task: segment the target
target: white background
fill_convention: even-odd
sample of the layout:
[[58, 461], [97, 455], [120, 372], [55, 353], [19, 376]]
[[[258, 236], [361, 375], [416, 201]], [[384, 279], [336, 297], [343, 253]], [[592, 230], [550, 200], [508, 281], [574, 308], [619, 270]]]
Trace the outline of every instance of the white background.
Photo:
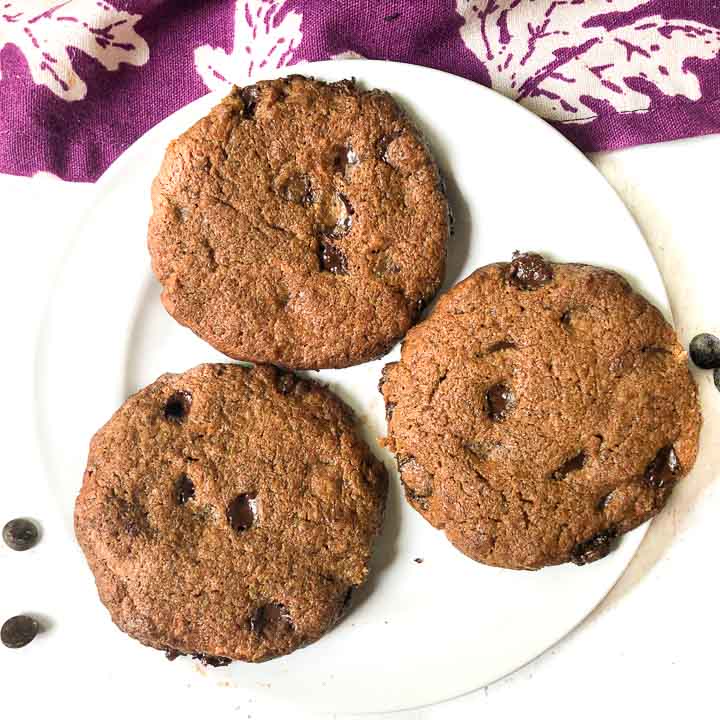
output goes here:
[[[434, 707], [388, 716], [405, 720], [434, 720], [438, 718], [550, 716], [554, 718], [628, 716], [634, 713], [701, 718], [718, 716], [716, 648], [720, 642], [718, 563], [720, 500], [716, 479], [720, 465], [720, 446], [714, 439], [720, 426], [720, 394], [713, 387], [711, 373], [697, 373], [705, 417], [701, 466], [675, 492], [668, 508], [654, 524], [625, 576], [595, 613], [577, 630], [537, 660], [510, 677], [463, 698]], [[29, 179], [0, 176], [0, 229], [4, 249], [0, 283], [3, 335], [0, 358], [2, 373], [0, 523], [18, 515], [38, 518], [44, 529], [43, 542], [28, 553], [14, 553], [0, 546], [0, 619], [25, 611], [44, 617], [49, 630], [22, 652], [0, 648], [0, 717], [11, 717], [20, 712], [33, 719], [63, 712], [75, 717], [217, 717], [232, 692], [235, 717], [261, 720], [310, 717], [297, 708], [288, 708], [244, 690], [222, 687], [203, 693], [180, 689], [176, 696], [144, 696], [140, 708], [131, 687], [111, 686], [95, 692], [92, 707], [85, 701], [90, 695], [83, 686], [83, 667], [59, 667], [52, 677], [33, 674], [33, 659], [60, 636], [62, 617], [54, 614], [54, 589], [70, 581], [57, 559], [64, 532], [50, 500], [36, 492], [44, 470], [34, 448], [33, 389], [35, 335], [56, 266], [92, 194], [89, 186], [65, 184], [45, 175]], [[642, 228], [665, 278], [679, 335], [686, 344], [698, 331], [720, 332], [718, 274], [720, 267], [717, 169], [720, 165], [720, 137], [709, 137], [598, 155], [592, 158], [624, 200]], [[102, 661], [89, 653], [87, 664]]]

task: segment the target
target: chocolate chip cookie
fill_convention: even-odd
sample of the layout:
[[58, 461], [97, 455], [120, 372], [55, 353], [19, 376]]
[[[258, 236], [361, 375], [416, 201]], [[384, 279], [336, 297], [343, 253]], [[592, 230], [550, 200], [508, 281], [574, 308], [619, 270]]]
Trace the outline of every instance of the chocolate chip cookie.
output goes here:
[[388, 416], [388, 446], [395, 452], [407, 501], [464, 553], [477, 561], [506, 568], [533, 569], [569, 561], [582, 565], [606, 556], [620, 536], [660, 512], [676, 483], [692, 468], [696, 456], [701, 419], [696, 387], [688, 371], [687, 357], [673, 330], [656, 309], [615, 272], [586, 265], [552, 263], [535, 254], [515, 255], [512, 262], [483, 266], [441, 298], [431, 316], [407, 334], [399, 362], [386, 365], [381, 384]]
[[298, 75], [232, 90], [229, 96], [170, 146], [152, 189], [153, 213], [147, 234], [153, 269], [163, 287], [162, 302], [172, 316], [222, 352], [234, 358], [294, 368], [345, 367], [381, 356], [404, 335], [442, 283], [449, 230], [448, 207], [437, 166], [413, 124], [386, 92], [360, 90], [351, 80], [328, 84]]
[[95, 576], [98, 592], [116, 625], [144, 644], [167, 651], [169, 657], [190, 653], [214, 666], [234, 660], [257, 661], [286, 654], [319, 638], [335, 624], [348, 605], [352, 591], [366, 579], [372, 546], [381, 526], [387, 487], [386, 472], [356, 433], [351, 412], [337, 397], [318, 384], [271, 368], [219, 364], [199, 366], [180, 375], [167, 374], [130, 398], [92, 439], [84, 481], [75, 507], [75, 533]]

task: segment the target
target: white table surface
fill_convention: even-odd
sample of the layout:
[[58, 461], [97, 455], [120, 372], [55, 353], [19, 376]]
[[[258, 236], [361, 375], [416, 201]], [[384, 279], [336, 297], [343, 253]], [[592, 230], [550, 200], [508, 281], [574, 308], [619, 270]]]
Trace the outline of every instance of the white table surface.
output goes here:
[[[716, 648], [720, 645], [719, 531], [720, 497], [717, 478], [720, 473], [720, 395], [713, 386], [711, 373], [696, 371], [705, 417], [700, 456], [693, 474], [676, 489], [666, 510], [656, 519], [629, 569], [600, 607], [576, 630], [534, 662], [501, 681], [454, 701], [410, 712], [376, 717], [397, 720], [428, 720], [485, 717], [603, 718], [633, 714], [703, 718], [718, 717]], [[90, 693], [83, 683], [83, 667], [44, 664], [43, 648], [54, 642], [84, 642], [63, 636], [56, 591], [73, 583], [64, 573], [61, 559], [67, 538], [45, 489], [44, 468], [35, 448], [33, 410], [35, 342], [49, 287], [75, 226], [92, 197], [92, 186], [64, 183], [44, 174], [31, 179], [0, 176], [0, 229], [3, 250], [0, 295], [4, 339], [0, 356], [3, 383], [0, 419], [3, 465], [0, 481], [0, 524], [16, 516], [35, 517], [43, 527], [43, 540], [34, 550], [17, 554], [0, 545], [0, 620], [23, 611], [44, 618], [49, 629], [24, 650], [12, 651], [0, 646], [0, 717], [40, 718], [68, 713], [73, 718], [188, 718], [233, 717], [260, 720], [301, 720], [315, 716], [237, 688], [211, 687], [202, 692], [179, 687], [174, 697], [143, 694], [141, 707], [133, 689], [115, 681]], [[644, 233], [665, 278], [679, 335], [685, 344], [699, 331], [720, 333], [720, 232], [718, 228], [720, 135], [597, 155], [592, 159], [630, 208]], [[88, 652], [87, 664], [102, 662], [102, 653]]]

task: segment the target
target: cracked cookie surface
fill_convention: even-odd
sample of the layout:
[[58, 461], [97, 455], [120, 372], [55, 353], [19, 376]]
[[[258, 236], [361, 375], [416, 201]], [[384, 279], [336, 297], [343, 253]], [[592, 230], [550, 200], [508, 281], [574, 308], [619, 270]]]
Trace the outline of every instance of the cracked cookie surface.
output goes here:
[[153, 212], [147, 237], [154, 272], [163, 287], [162, 302], [172, 316], [222, 352], [234, 358], [295, 368], [345, 367], [381, 356], [406, 333], [442, 283], [449, 230], [449, 211], [437, 166], [414, 126], [387, 92], [360, 90], [350, 81], [327, 84], [300, 75], [234, 90], [203, 119], [170, 144], [152, 190]]
[[523, 254], [512, 261], [482, 267], [443, 296], [429, 318], [407, 333], [399, 362], [386, 365], [381, 383], [388, 416], [388, 447], [395, 453], [408, 502], [465, 554], [481, 562], [502, 567], [533, 569], [569, 561], [583, 565], [610, 553], [619, 536], [651, 518], [662, 509], [676, 483], [691, 469], [696, 457], [701, 420], [696, 387], [687, 367], [687, 357], [673, 330], [657, 310], [614, 272], [586, 265], [550, 263], [537, 254]]
[[87, 467], [75, 511], [76, 535], [95, 577], [98, 591], [114, 622], [124, 631], [147, 645], [167, 651], [169, 657], [189, 653], [212, 665], [224, 665], [231, 659], [258, 661], [284, 654], [318, 639], [335, 624], [348, 605], [353, 589], [365, 580], [372, 547], [381, 526], [387, 490], [386, 472], [357, 434], [351, 411], [332, 393], [316, 383], [271, 368], [205, 364], [179, 375], [167, 374], [128, 399], [91, 441]]

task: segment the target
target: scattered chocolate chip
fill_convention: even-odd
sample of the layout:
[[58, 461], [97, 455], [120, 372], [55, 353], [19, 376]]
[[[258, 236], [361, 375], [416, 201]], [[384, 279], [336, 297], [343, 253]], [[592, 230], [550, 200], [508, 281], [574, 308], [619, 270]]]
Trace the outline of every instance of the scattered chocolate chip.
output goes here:
[[513, 349], [517, 347], [514, 342], [507, 340], [503, 340], [493, 344], [487, 349], [487, 353], [490, 354], [502, 351], [508, 349]]
[[292, 623], [288, 609], [284, 605], [277, 603], [268, 603], [268, 604], [258, 607], [252, 615], [250, 619], [250, 627], [253, 632], [260, 635], [268, 628], [276, 625], [280, 623], [284, 623], [291, 626]]
[[589, 539], [575, 546], [571, 554], [571, 561], [577, 565], [581, 566], [601, 559], [607, 556], [613, 548], [613, 542], [617, 536], [617, 532], [615, 528], [609, 528], [598, 533]]
[[414, 562], [418, 564], [422, 564], [424, 560], [423, 559], [423, 558], [418, 557], [414, 559]]
[[394, 132], [381, 136], [376, 143], [377, 158], [390, 165], [388, 153], [389, 146], [402, 134], [399, 130]]
[[720, 391], [720, 368], [716, 368], [713, 373], [714, 383], [717, 389]]
[[259, 95], [257, 87], [253, 85], [243, 88], [240, 92], [240, 97], [244, 105], [242, 114], [243, 118], [248, 119], [253, 118], [255, 114]]
[[566, 329], [570, 327], [572, 319], [572, 312], [568, 309], [561, 315], [560, 322], [562, 326]]
[[698, 367], [704, 369], [711, 369], [720, 368], [720, 339], [714, 335], [707, 333], [703, 333], [694, 337], [690, 344], [690, 356], [694, 364]]
[[503, 384], [499, 383], [490, 387], [486, 393], [486, 398], [487, 412], [491, 420], [497, 422], [505, 420], [509, 411], [514, 406], [515, 398], [510, 388]]
[[334, 244], [330, 242], [320, 241], [319, 246], [319, 250], [320, 266], [322, 271], [329, 272], [338, 275], [344, 275], [348, 274], [348, 270], [347, 259], [343, 251]]
[[552, 268], [542, 255], [534, 253], [523, 253], [515, 252], [509, 269], [509, 279], [512, 284], [523, 290], [535, 290], [550, 282], [553, 278], [553, 273]]
[[164, 652], [167, 660], [171, 662], [175, 660], [179, 657], [186, 654], [174, 648], [167, 647]]
[[311, 204], [314, 200], [314, 196], [310, 179], [306, 175], [298, 174], [292, 174], [280, 186], [278, 189], [279, 194], [286, 200], [292, 203], [301, 205], [305, 207]]
[[200, 661], [203, 665], [213, 667], [223, 667], [228, 665], [234, 661], [231, 658], [209, 655], [202, 653], [193, 653], [192, 657]]
[[182, 422], [189, 413], [192, 402], [192, 395], [186, 391], [179, 391], [172, 394], [166, 402], [164, 409], [164, 415], [166, 420], [178, 423]]
[[10, 520], [3, 528], [2, 535], [3, 539], [7, 546], [16, 551], [24, 551], [34, 547], [38, 540], [39, 536], [38, 528], [32, 521], [22, 518]]
[[257, 506], [256, 495], [245, 493], [237, 496], [230, 504], [227, 511], [227, 518], [232, 528], [237, 532], [245, 531], [251, 528], [255, 521]]
[[17, 649], [25, 646], [32, 642], [38, 633], [40, 628], [39, 623], [34, 618], [22, 615], [18, 615], [10, 618], [3, 624], [0, 630], [0, 639], [5, 646], [12, 649]]
[[391, 420], [393, 412], [396, 406], [396, 403], [395, 403], [390, 402], [386, 403], [386, 408], [385, 413], [386, 421], [388, 422]]
[[195, 496], [195, 490], [193, 482], [187, 475], [183, 473], [178, 478], [175, 483], [174, 493], [176, 502], [179, 505], [183, 505], [189, 500]]
[[664, 487], [673, 481], [674, 476], [678, 474], [680, 470], [680, 464], [676, 454], [672, 445], [666, 445], [659, 450], [654, 458], [647, 466], [644, 473], [644, 480], [650, 486], [659, 489]]
[[291, 372], [283, 372], [278, 374], [277, 380], [276, 382], [278, 390], [282, 395], [287, 395], [297, 386], [297, 377]]
[[583, 451], [580, 452], [567, 460], [553, 472], [551, 476], [553, 480], [561, 480], [571, 473], [583, 468], [587, 459], [587, 454]]

